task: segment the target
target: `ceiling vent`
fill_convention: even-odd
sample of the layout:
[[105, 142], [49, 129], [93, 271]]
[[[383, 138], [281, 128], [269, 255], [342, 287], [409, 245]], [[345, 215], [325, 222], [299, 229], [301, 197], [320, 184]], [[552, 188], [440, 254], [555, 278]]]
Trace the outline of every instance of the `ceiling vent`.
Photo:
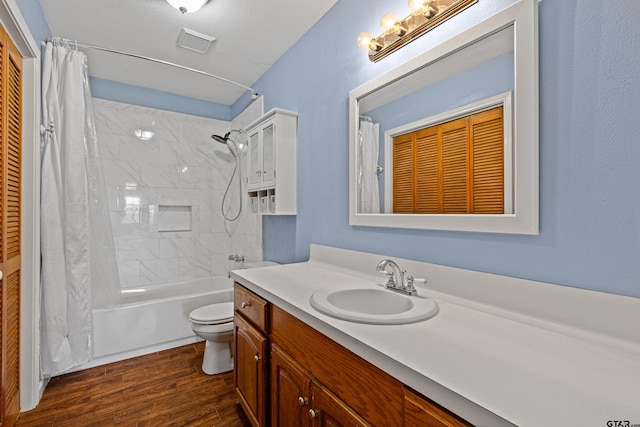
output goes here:
[[215, 38], [186, 28], [182, 28], [177, 43], [180, 47], [201, 53], [206, 53], [211, 45], [215, 42]]

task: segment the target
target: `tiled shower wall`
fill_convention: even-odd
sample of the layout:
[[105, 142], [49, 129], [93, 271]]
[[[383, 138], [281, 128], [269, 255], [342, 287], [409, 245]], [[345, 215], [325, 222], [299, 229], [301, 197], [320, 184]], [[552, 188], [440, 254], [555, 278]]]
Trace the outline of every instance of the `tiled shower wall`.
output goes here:
[[[101, 150], [121, 288], [155, 285], [212, 276], [226, 276], [229, 269], [238, 268], [238, 264], [228, 260], [230, 253], [245, 256], [247, 260], [262, 260], [262, 231], [259, 216], [249, 214], [248, 196], [242, 191], [243, 211], [238, 221], [231, 222], [224, 219], [221, 212], [222, 199], [233, 171], [234, 160], [227, 147], [210, 139], [212, 134], [224, 135], [230, 128], [229, 122], [186, 115], [98, 99], [93, 99], [99, 145]], [[235, 177], [224, 207], [231, 210], [230, 215], [234, 217], [238, 207], [238, 184]], [[149, 140], [136, 136], [136, 132], [154, 132]], [[176, 217], [166, 215], [166, 211], [177, 211]], [[244, 153], [239, 170], [244, 171]]]

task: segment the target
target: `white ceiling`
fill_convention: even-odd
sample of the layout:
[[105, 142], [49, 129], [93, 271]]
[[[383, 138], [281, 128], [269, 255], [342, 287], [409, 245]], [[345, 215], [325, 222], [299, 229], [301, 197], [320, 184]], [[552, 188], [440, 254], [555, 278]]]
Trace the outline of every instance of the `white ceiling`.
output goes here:
[[[164, 60], [208, 72], [250, 86], [267, 70], [323, 15], [335, 4], [337, 0], [212, 0], [199, 11], [183, 15], [163, 0], [39, 0], [53, 35], [86, 43]], [[90, 76], [229, 105], [245, 92], [242, 88], [211, 78], [157, 63], [91, 49], [82, 49], [88, 56]], [[177, 40], [183, 27], [217, 38], [207, 53], [203, 54], [178, 47]]]

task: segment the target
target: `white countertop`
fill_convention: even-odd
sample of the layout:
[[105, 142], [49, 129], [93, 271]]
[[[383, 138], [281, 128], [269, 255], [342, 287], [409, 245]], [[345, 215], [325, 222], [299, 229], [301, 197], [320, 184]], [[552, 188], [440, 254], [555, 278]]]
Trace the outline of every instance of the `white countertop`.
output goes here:
[[[441, 310], [433, 319], [406, 325], [370, 325], [345, 321], [322, 314], [311, 307], [309, 300], [315, 290], [331, 287], [372, 287], [381, 282], [381, 277], [375, 274], [375, 267], [381, 256], [331, 248], [314, 246], [310, 262], [236, 271], [232, 272], [232, 278], [408, 385], [478, 426], [516, 425], [521, 426], [606, 426], [608, 420], [624, 420], [640, 424], [640, 341], [633, 330], [640, 329], [640, 303], [639, 299], [607, 295], [540, 283], [529, 296], [527, 286], [537, 283], [404, 260], [395, 259], [401, 267], [418, 276], [423, 273], [430, 283], [419, 288], [419, 294], [436, 300]], [[532, 307], [528, 312], [509, 306], [509, 299], [530, 299], [532, 306], [544, 300], [545, 291], [555, 302], [560, 294], [567, 301], [586, 299], [584, 305], [602, 305], [604, 313], [618, 311], [622, 323], [618, 329], [615, 321], [607, 320], [604, 327], [624, 330], [614, 337], [605, 330], [591, 331], [589, 316], [566, 301], [565, 322], [558, 321], [556, 312], [545, 317], [543, 308]], [[442, 276], [444, 268], [448, 275], [470, 280], [466, 288], [482, 288], [484, 301], [472, 300], [463, 290], [453, 294], [446, 292], [446, 280], [429, 278]], [[512, 297], [484, 295], [501, 289], [483, 283], [504, 281], [511, 289]], [[487, 303], [500, 299], [502, 306]], [[629, 328], [628, 321], [637, 322]], [[542, 289], [542, 295], [532, 295]]]

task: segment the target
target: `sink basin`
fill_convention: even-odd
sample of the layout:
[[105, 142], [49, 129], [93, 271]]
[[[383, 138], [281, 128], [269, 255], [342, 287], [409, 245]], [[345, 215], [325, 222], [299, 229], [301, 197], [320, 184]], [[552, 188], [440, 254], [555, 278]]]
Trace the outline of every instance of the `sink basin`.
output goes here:
[[418, 322], [434, 316], [439, 311], [436, 302], [428, 298], [417, 296], [406, 296], [386, 289], [368, 288], [351, 288], [347, 289], [324, 289], [316, 291], [311, 297], [310, 302], [313, 308], [322, 313], [340, 319], [355, 322], [373, 324], [402, 324]]

